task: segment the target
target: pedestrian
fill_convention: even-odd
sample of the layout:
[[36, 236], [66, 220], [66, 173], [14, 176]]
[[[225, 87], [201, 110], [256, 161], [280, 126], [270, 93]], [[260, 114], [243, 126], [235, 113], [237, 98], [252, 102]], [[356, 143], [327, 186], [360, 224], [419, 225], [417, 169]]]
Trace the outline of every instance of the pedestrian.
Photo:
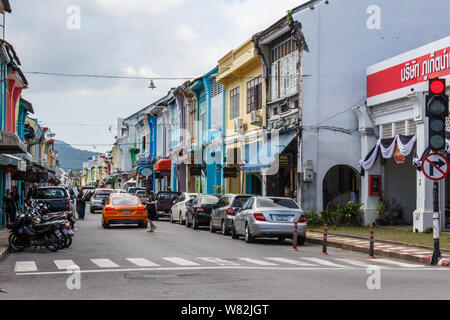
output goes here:
[[152, 192], [148, 190], [146, 190], [146, 195], [147, 199], [146, 203], [145, 203], [148, 216], [147, 221], [150, 223], [148, 232], [154, 232], [157, 227], [156, 226], [153, 222], [153, 221], [157, 219], [157, 215], [156, 208], [154, 202], [154, 196]]
[[78, 214], [79, 219], [84, 220], [85, 216], [86, 201], [82, 191], [82, 189], [78, 189], [78, 193], [76, 199], [76, 206]]
[[15, 200], [9, 189], [6, 190], [6, 195], [3, 199], [3, 211], [6, 213], [7, 217], [7, 222], [11, 223], [15, 222], [17, 209], [16, 201]]
[[36, 184], [33, 184], [31, 188], [29, 188], [26, 199], [27, 203], [28, 202], [33, 198], [36, 198], [36, 191], [37, 187]]
[[13, 186], [12, 189], [12, 195], [15, 201], [16, 205], [17, 211], [20, 211], [18, 210], [21, 206], [20, 205], [20, 196], [19, 191], [17, 186]]

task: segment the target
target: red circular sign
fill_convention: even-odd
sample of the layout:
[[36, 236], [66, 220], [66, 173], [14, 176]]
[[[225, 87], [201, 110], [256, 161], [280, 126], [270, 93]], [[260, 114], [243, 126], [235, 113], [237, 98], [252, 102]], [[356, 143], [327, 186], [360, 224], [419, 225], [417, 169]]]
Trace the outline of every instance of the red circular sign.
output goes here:
[[425, 157], [423, 161], [421, 167], [422, 171], [427, 178], [434, 181], [439, 181], [447, 177], [450, 169], [450, 164], [446, 157], [438, 153], [431, 153]]

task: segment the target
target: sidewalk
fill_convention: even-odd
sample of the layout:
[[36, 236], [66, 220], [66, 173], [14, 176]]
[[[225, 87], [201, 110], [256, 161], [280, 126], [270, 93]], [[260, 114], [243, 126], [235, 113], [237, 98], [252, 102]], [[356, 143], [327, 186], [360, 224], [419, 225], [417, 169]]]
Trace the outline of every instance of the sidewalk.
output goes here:
[[9, 244], [8, 240], [9, 234], [8, 230], [6, 228], [2, 228], [1, 230], [0, 228], [0, 261], [4, 259], [8, 253]]
[[[430, 247], [414, 246], [396, 242], [388, 241], [377, 241], [375, 234], [375, 256], [383, 256], [397, 259], [401, 259], [426, 264], [430, 264], [433, 252], [433, 248]], [[348, 250], [361, 252], [369, 254], [369, 239], [362, 238], [354, 236], [344, 236], [335, 234], [328, 232], [327, 242], [328, 246], [340, 248]], [[323, 232], [315, 231], [308, 230], [306, 235], [308, 243], [323, 244]], [[440, 266], [450, 266], [450, 251], [445, 250], [441, 250], [441, 259], [439, 263]]]

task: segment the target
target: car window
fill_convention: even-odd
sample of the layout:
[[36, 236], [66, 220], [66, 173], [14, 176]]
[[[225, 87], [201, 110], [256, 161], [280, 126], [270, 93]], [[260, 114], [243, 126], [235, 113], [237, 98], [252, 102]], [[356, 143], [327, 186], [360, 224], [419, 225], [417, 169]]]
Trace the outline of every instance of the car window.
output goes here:
[[138, 206], [139, 204], [138, 199], [133, 197], [113, 197], [111, 201], [113, 206]]
[[159, 193], [157, 197], [157, 200], [174, 200], [179, 197], [179, 194], [177, 193]]
[[67, 192], [63, 189], [55, 189], [50, 188], [46, 189], [37, 189], [36, 192], [36, 198], [39, 199], [58, 199], [67, 198]]
[[202, 199], [201, 200], [200, 203], [202, 204], [213, 205], [217, 203], [218, 202], [218, 198], [214, 196], [204, 196], [200, 198]]
[[233, 201], [232, 206], [235, 207], [243, 207], [243, 206], [250, 197], [248, 196], [237, 196]]
[[290, 199], [282, 198], [259, 198], [257, 202], [258, 207], [279, 208], [299, 209], [299, 207], [294, 200]]
[[246, 210], [252, 207], [254, 200], [254, 198], [249, 198], [244, 204], [242, 208], [242, 210]]

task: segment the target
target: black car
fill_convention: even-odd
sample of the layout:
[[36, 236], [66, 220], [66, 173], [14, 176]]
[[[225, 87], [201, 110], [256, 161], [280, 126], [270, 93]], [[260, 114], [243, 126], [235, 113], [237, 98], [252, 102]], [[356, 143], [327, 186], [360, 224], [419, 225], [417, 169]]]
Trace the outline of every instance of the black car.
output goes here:
[[186, 204], [186, 227], [190, 228], [191, 224], [194, 230], [199, 229], [199, 226], [208, 226], [210, 223], [210, 217], [213, 208], [219, 200], [219, 195], [206, 195], [202, 194], [197, 196], [192, 200], [188, 201]]
[[38, 187], [32, 195], [32, 199], [37, 200], [38, 203], [46, 206], [49, 212], [55, 212], [70, 211], [70, 196], [65, 187]]
[[211, 216], [210, 229], [211, 232], [215, 232], [217, 230], [221, 230], [223, 235], [229, 235], [233, 225], [236, 212], [236, 209], [241, 208], [244, 204], [252, 195], [242, 194], [226, 194], [221, 197], [216, 205], [213, 209]]

